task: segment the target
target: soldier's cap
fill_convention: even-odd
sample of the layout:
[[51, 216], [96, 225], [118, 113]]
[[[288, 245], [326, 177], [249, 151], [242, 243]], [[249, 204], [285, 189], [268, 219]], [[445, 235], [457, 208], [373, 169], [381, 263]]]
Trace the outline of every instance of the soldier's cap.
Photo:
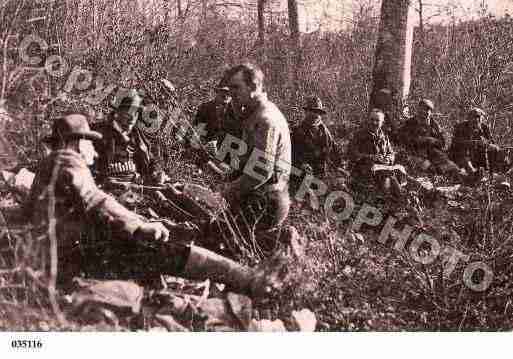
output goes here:
[[419, 105], [423, 105], [432, 110], [434, 110], [434, 106], [435, 108], [433, 101], [428, 99], [422, 99], [419, 103]]
[[322, 101], [317, 97], [310, 97], [305, 100], [305, 104], [303, 108], [306, 111], [310, 111], [318, 113], [322, 115], [328, 114], [327, 113], [323, 107]]
[[73, 113], [74, 114], [69, 114], [63, 117], [56, 118], [53, 123], [51, 135], [44, 138], [43, 141], [49, 143], [53, 143], [67, 139], [74, 138], [81, 139], [98, 140], [102, 140], [102, 135], [98, 132], [91, 130], [87, 120], [87, 117], [81, 114]]
[[469, 116], [473, 117], [477, 117], [486, 116], [486, 112], [480, 108], [476, 107], [471, 107], [469, 111]]
[[133, 89], [130, 89], [125, 91], [119, 91], [116, 95], [112, 102], [110, 103], [110, 107], [117, 110], [133, 108], [138, 109], [143, 107], [143, 98], [137, 90]]

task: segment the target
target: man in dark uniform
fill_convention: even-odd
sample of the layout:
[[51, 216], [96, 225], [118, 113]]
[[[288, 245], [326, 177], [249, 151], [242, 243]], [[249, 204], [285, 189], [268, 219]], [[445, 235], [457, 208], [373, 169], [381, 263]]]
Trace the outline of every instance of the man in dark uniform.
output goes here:
[[93, 129], [101, 134], [104, 139], [96, 146], [99, 156], [95, 170], [100, 182], [118, 181], [127, 182], [139, 182], [152, 183], [157, 176], [157, 172], [162, 170], [151, 153], [149, 143], [137, 123], [142, 118], [143, 100], [136, 90], [130, 90], [121, 96], [112, 104], [113, 110], [105, 122], [93, 125]]
[[431, 116], [434, 109], [434, 105], [432, 101], [428, 99], [422, 99], [418, 105], [416, 115], [412, 118], [407, 120], [400, 130], [399, 137], [400, 142], [407, 150], [412, 159], [425, 171], [430, 170], [443, 174], [449, 174], [454, 178], [459, 180], [463, 179], [458, 166], [450, 160], [446, 152], [447, 144], [445, 136], [439, 124]]
[[396, 195], [401, 195], [402, 192], [400, 183], [393, 171], [378, 170], [380, 164], [384, 168], [394, 165], [395, 159], [395, 154], [388, 136], [383, 130], [383, 126], [385, 118], [383, 111], [379, 109], [373, 109], [370, 113], [366, 123], [354, 136], [348, 147], [349, 151], [351, 173], [354, 180], [363, 183], [374, 184], [379, 190]]
[[214, 99], [208, 102], [202, 103], [199, 107], [193, 124], [195, 128], [205, 135], [200, 140], [205, 143], [213, 143], [216, 147], [209, 148], [215, 150], [222, 142], [227, 133], [237, 138], [241, 138], [242, 134], [242, 130], [241, 125], [235, 113], [232, 102], [232, 98], [229, 91], [229, 87], [222, 80], [215, 90], [216, 94]]
[[327, 173], [328, 167], [333, 155], [335, 146], [333, 138], [329, 130], [322, 120], [322, 116], [327, 114], [323, 107], [321, 100], [317, 97], [312, 97], [307, 99], [303, 108], [305, 112], [305, 117], [298, 127], [293, 130], [293, 163], [295, 167], [302, 169], [311, 169], [313, 175], [320, 178], [325, 177]]
[[450, 152], [451, 159], [459, 166], [464, 169], [469, 173], [476, 173], [480, 167], [491, 170], [492, 172], [501, 173], [506, 172], [509, 162], [506, 155], [493, 141], [488, 124], [485, 122], [486, 114], [481, 108], [473, 107], [468, 113], [468, 119], [454, 126], [454, 134]]
[[[235, 290], [258, 295], [267, 293], [270, 284], [263, 273], [240, 265], [226, 258], [202, 248], [183, 243], [183, 233], [173, 226], [165, 226], [159, 222], [150, 222], [121, 205], [116, 199], [98, 188], [88, 167], [93, 164], [97, 154], [92, 141], [101, 141], [101, 133], [90, 130], [86, 117], [79, 114], [71, 114], [55, 120], [53, 130], [54, 151], [41, 163], [32, 187], [26, 211], [36, 225], [44, 224], [49, 225], [55, 219], [59, 262], [59, 282], [63, 285], [69, 285], [70, 278], [89, 268], [98, 275], [105, 275], [113, 270], [116, 277], [127, 275], [131, 278], [142, 280], [164, 274], [179, 275], [193, 279], [203, 279], [207, 278], [224, 283]], [[49, 205], [53, 197], [55, 201], [54, 214]], [[114, 267], [104, 268], [104, 262]], [[51, 186], [55, 196], [51, 196]]]

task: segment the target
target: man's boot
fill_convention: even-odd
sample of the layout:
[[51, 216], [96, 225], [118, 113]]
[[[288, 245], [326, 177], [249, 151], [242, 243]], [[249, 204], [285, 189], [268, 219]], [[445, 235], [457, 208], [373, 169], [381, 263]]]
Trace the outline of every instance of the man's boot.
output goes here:
[[262, 273], [201, 247], [191, 245], [189, 255], [182, 274], [186, 278], [202, 280], [209, 279], [213, 281], [226, 284], [230, 290], [255, 296], [265, 296], [270, 294], [275, 289], [267, 276]]

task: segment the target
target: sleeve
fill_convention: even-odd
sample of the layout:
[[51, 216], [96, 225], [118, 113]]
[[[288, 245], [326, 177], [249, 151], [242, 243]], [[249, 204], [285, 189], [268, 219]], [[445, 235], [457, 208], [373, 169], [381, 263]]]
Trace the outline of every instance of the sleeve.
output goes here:
[[369, 153], [369, 151], [365, 149], [366, 145], [365, 141], [359, 132], [357, 133], [349, 143], [349, 154], [350, 160], [354, 163], [360, 162], [362, 160], [374, 160], [374, 155]]
[[387, 164], [391, 165], [394, 164], [395, 160], [395, 152], [389, 137], [385, 140], [387, 141], [386, 154], [386, 159], [387, 159], [389, 163]]
[[86, 206], [86, 215], [95, 218], [97, 222], [104, 225], [112, 231], [118, 234], [121, 234], [123, 238], [131, 238], [139, 227], [144, 223], [143, 218], [132, 212], [122, 205], [115, 199], [111, 196], [100, 190], [98, 190], [92, 197], [88, 198], [88, 202]]
[[488, 124], [483, 124], [483, 133], [485, 138], [491, 142], [493, 142], [492, 135], [491, 137], [491, 132]]
[[303, 133], [299, 127], [297, 127], [293, 129], [292, 134], [292, 162], [296, 167], [300, 167], [301, 163], [300, 163], [304, 158], [304, 154], [303, 152], [304, 146], [302, 143]]
[[410, 135], [412, 131], [412, 126], [411, 121], [413, 120], [407, 120], [404, 124], [399, 130], [397, 136], [398, 142], [403, 145], [403, 146], [408, 147], [412, 145], [411, 141], [412, 143], [413, 136], [410, 136]]
[[277, 152], [279, 137], [278, 129], [271, 123], [270, 119], [265, 119], [255, 128], [254, 136], [255, 150], [250, 153], [242, 175], [229, 185], [228, 191], [232, 197], [238, 193], [241, 196], [256, 189], [266, 183], [273, 176], [274, 162], [275, 156]]
[[195, 130], [199, 137], [199, 141], [203, 143], [212, 140], [213, 134], [208, 132], [211, 131], [208, 120], [209, 114], [209, 108], [208, 103], [204, 103], [199, 106], [195, 117], [193, 122], [193, 126]]
[[437, 147], [441, 150], [446, 150], [447, 148], [447, 140], [445, 131], [442, 129], [438, 122], [433, 122], [433, 123], [435, 130], [436, 139], [439, 140], [439, 144], [435, 147]]
[[457, 124], [454, 129], [454, 132], [452, 142], [453, 147], [456, 146], [463, 146], [465, 141], [464, 130], [461, 124]]
[[333, 137], [327, 126], [324, 126], [324, 137], [325, 149], [326, 157], [328, 161], [332, 160], [332, 158], [334, 150], [335, 145]]
[[198, 108], [195, 116], [193, 122], [193, 126], [197, 126], [200, 122], [201, 123], [205, 122], [205, 109], [204, 111], [205, 106], [204, 104], [200, 104]]

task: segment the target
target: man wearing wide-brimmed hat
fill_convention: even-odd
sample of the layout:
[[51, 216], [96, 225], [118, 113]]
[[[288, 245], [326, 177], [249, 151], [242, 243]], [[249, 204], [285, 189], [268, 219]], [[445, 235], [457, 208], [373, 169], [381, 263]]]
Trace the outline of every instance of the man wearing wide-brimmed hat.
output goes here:
[[105, 122], [95, 124], [94, 129], [102, 134], [103, 140], [97, 147], [99, 155], [96, 170], [99, 181], [103, 182], [113, 180], [128, 182], [140, 180], [147, 183], [154, 181], [154, 174], [160, 169], [156, 160], [151, 154], [149, 142], [137, 124], [141, 117], [145, 103], [143, 97], [134, 89], [120, 92], [111, 105], [112, 111]]
[[507, 157], [500, 147], [493, 143], [490, 129], [486, 121], [486, 113], [481, 108], [473, 107], [468, 111], [467, 120], [458, 123], [454, 128], [454, 134], [450, 152], [451, 159], [456, 162], [456, 164], [470, 173], [475, 173], [481, 167], [488, 170], [499, 173], [506, 171], [509, 164]]
[[293, 155], [294, 153], [293, 164], [298, 168], [311, 168], [313, 174], [319, 177], [324, 177], [327, 173], [328, 165], [332, 159], [335, 145], [332, 135], [322, 119], [327, 113], [323, 106], [321, 99], [317, 97], [311, 97], [306, 99], [303, 109], [304, 109], [305, 115], [299, 126], [293, 130]]

